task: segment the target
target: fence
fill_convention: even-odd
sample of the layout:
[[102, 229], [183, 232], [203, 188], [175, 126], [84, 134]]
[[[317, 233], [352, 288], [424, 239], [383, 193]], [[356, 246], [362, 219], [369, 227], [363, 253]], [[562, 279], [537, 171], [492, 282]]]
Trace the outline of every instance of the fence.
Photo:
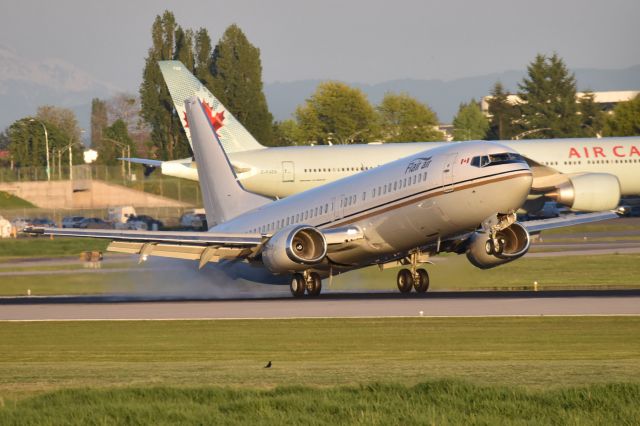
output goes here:
[[[62, 219], [67, 216], [97, 217], [106, 220], [108, 219], [108, 209], [51, 209], [29, 208], [20, 208], [16, 209], [0, 209], [0, 216], [10, 221], [20, 218], [35, 219], [46, 218], [54, 221], [57, 226], [62, 226]], [[179, 226], [179, 219], [189, 208], [165, 207], [142, 208], [135, 207], [136, 215], [148, 215], [162, 221], [166, 227], [172, 227]]]
[[[137, 164], [131, 164], [131, 175], [128, 175], [128, 168], [120, 166], [88, 165], [73, 166], [70, 173], [69, 165], [54, 168], [50, 174], [50, 180], [68, 180], [71, 176], [75, 182], [81, 180], [101, 180], [109, 183], [121, 185], [134, 189], [170, 198], [196, 206], [201, 206], [202, 198], [198, 182], [162, 175], [158, 169], [148, 176], [144, 176], [144, 167]], [[1, 167], [0, 172], [0, 182], [47, 181], [46, 167], [16, 167], [12, 169], [8, 167]]]

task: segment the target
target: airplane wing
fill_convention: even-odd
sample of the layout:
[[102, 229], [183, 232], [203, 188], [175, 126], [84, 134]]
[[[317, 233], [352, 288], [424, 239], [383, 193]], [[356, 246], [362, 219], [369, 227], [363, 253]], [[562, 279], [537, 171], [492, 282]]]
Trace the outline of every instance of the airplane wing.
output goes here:
[[612, 211], [604, 211], [600, 212], [583, 214], [573, 214], [550, 219], [535, 220], [523, 222], [519, 222], [531, 233], [536, 233], [545, 230], [577, 225], [610, 219], [619, 218], [618, 214]]
[[124, 157], [126, 158], [118, 158], [118, 160], [121, 160], [126, 161], [131, 163], [140, 164], [147, 166], [156, 167], [161, 167], [163, 162], [164, 161], [158, 160], [147, 159], [139, 158], [128, 158]]
[[[203, 232], [181, 231], [151, 231], [57, 228], [25, 228], [24, 232], [29, 234], [108, 239], [112, 240], [106, 251], [140, 255], [140, 262], [144, 261], [149, 256], [156, 256], [199, 261], [200, 269], [208, 262], [217, 262], [223, 260], [251, 260], [259, 255], [264, 244], [271, 238], [270, 234], [265, 235], [257, 233], [246, 234], [240, 233]], [[362, 232], [356, 228], [350, 226], [323, 231], [327, 244], [331, 248], [330, 252], [337, 249], [341, 246], [363, 238]]]
[[246, 234], [176, 231], [144, 231], [88, 229], [48, 228], [26, 228], [24, 232], [32, 234], [61, 236], [112, 239], [106, 251], [140, 255], [140, 261], [146, 260], [149, 255], [164, 257], [192, 260], [200, 260], [200, 269], [208, 262], [215, 262], [225, 259], [236, 260], [249, 259], [258, 254], [263, 245], [269, 239], [259, 234]]

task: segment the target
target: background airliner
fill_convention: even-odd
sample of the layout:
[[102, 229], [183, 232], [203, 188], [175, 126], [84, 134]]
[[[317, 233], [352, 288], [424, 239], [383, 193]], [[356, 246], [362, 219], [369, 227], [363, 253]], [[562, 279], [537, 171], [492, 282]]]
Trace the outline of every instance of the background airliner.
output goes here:
[[[264, 282], [289, 283], [293, 296], [318, 295], [321, 290], [321, 280], [337, 272], [344, 272], [372, 265], [404, 264], [411, 267], [399, 270], [396, 283], [400, 292], [425, 292], [430, 285], [427, 271], [418, 267], [429, 256], [444, 252], [465, 253], [471, 263], [480, 268], [489, 268], [512, 261], [525, 254], [529, 248], [529, 232], [560, 226], [558, 222], [541, 222], [524, 226], [516, 222], [516, 212], [530, 193], [532, 173], [525, 160], [512, 149], [490, 142], [453, 143], [415, 154], [277, 201], [246, 191], [237, 178], [207, 113], [207, 106], [196, 97], [186, 101], [186, 111], [193, 140], [194, 153], [200, 167], [200, 184], [209, 223], [219, 223], [207, 232], [175, 232], [88, 230], [40, 228], [30, 231], [47, 235], [108, 238], [113, 240], [108, 250], [141, 255], [142, 260], [151, 255], [197, 260], [201, 267], [210, 262], [218, 262], [227, 273]], [[581, 222], [616, 217], [612, 212], [576, 218]]]
[[[302, 146], [267, 148], [258, 143], [234, 116], [178, 61], [160, 61], [159, 65], [190, 143], [191, 137], [183, 102], [192, 95], [201, 99], [239, 178], [248, 191], [274, 198], [283, 198], [309, 189], [446, 143], [404, 143], [326, 146]], [[621, 196], [640, 194], [640, 137], [606, 138], [506, 141], [499, 142], [515, 150], [526, 159], [533, 173], [533, 185], [523, 209], [530, 211], [540, 210], [546, 201], [555, 200], [575, 210], [596, 211], [615, 208]], [[131, 161], [160, 167], [163, 174], [198, 180], [196, 164], [189, 159], [164, 162], [132, 158]]]

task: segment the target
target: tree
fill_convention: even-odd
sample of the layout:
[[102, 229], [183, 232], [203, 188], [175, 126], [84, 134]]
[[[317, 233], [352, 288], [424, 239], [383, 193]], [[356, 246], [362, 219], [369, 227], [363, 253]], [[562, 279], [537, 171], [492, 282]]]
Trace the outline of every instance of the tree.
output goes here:
[[458, 112], [454, 118], [453, 123], [453, 139], [457, 141], [468, 140], [478, 140], [485, 139], [489, 128], [489, 122], [482, 112], [478, 103], [473, 98], [468, 104], [464, 103], [460, 104]]
[[516, 121], [517, 122], [520, 116], [519, 106], [511, 104], [508, 100], [508, 93], [506, 93], [503, 86], [500, 82], [496, 82], [491, 92], [491, 97], [488, 102], [489, 107], [488, 109], [490, 116], [489, 130], [487, 134], [487, 139], [492, 140], [509, 140], [519, 132]]
[[519, 85], [520, 91], [519, 96], [523, 102], [521, 106], [523, 130], [530, 133], [525, 137], [538, 138], [551, 138], [574, 137], [579, 136], [581, 132], [576, 99], [576, 83], [574, 75], [569, 73], [563, 61], [556, 53], [549, 58], [539, 54], [527, 69], [527, 75]]
[[378, 135], [378, 126], [376, 112], [360, 89], [352, 88], [342, 82], [326, 82], [318, 85], [316, 91], [303, 105], [298, 107], [295, 114], [301, 137], [304, 142], [331, 143], [345, 144], [370, 142]]
[[212, 92], [247, 129], [258, 141], [268, 145], [271, 141], [273, 117], [269, 111], [263, 91], [262, 72], [259, 49], [253, 46], [239, 27], [234, 24], [227, 28], [214, 50], [212, 60], [213, 88]]
[[69, 141], [81, 142], [81, 130], [74, 112], [67, 108], [58, 107], [50, 105], [45, 105], [37, 108], [36, 119], [49, 125], [55, 127], [65, 134]]
[[380, 123], [382, 135], [385, 141], [392, 142], [435, 141], [439, 141], [444, 140], [444, 134], [437, 129], [438, 123], [437, 115], [426, 105], [404, 93], [399, 94], [387, 93], [377, 108], [380, 118]]
[[582, 131], [581, 136], [590, 137], [594, 137], [601, 136], [604, 127], [605, 117], [603, 112], [595, 101], [595, 94], [590, 91], [586, 91], [580, 99], [578, 106]]
[[[170, 11], [165, 11], [162, 16], [157, 16], [152, 26], [152, 46], [148, 52], [143, 73], [143, 78], [140, 88], [141, 116], [151, 129], [151, 143], [157, 156], [166, 159], [173, 159], [185, 157], [190, 155], [190, 149], [178, 117], [174, 110], [173, 103], [157, 63], [160, 60], [174, 60], [178, 55], [184, 58], [189, 56], [186, 42], [187, 36], [176, 23], [174, 15]], [[176, 47], [176, 40], [181, 44]]]
[[91, 141], [91, 145], [95, 150], [100, 146], [102, 138], [103, 130], [108, 124], [108, 119], [107, 106], [106, 102], [97, 98], [92, 99], [91, 118], [91, 136], [90, 134]]
[[116, 159], [123, 155], [127, 155], [126, 147], [129, 147], [132, 156], [136, 156], [136, 147], [128, 132], [127, 125], [122, 119], [117, 119], [111, 126], [104, 128], [103, 140], [98, 151], [98, 160], [101, 164], [112, 165], [116, 165], [120, 162]]
[[195, 39], [195, 58], [194, 75], [199, 79], [201, 83], [211, 91], [214, 91], [214, 86], [212, 70], [212, 45], [210, 37], [206, 29], [201, 28], [196, 32]]
[[301, 132], [295, 120], [289, 119], [273, 123], [273, 136], [271, 146], [287, 146], [298, 145], [303, 139]]
[[10, 142], [9, 133], [9, 128], [7, 128], [1, 133], [0, 134], [0, 151], [8, 150]]
[[613, 113], [606, 121], [604, 128], [604, 134], [607, 136], [636, 136], [640, 135], [640, 94], [633, 99], [625, 102], [621, 102], [614, 108]]
[[[46, 147], [48, 141], [50, 170], [53, 177], [57, 166], [56, 157], [61, 157], [70, 145], [74, 163], [81, 161], [82, 151], [79, 140], [73, 133], [73, 125], [66, 130], [59, 128], [55, 123], [32, 117], [26, 117], [13, 122], [7, 131], [10, 141], [8, 147], [11, 157], [17, 167], [44, 167], [46, 163]], [[52, 110], [48, 107], [45, 114], [50, 114]], [[45, 139], [44, 127], [48, 131]], [[73, 122], [77, 125], [73, 115]]]
[[195, 61], [193, 49], [193, 39], [194, 35], [191, 29], [184, 31], [179, 25], [175, 31], [175, 47], [174, 58], [182, 62], [188, 69], [193, 70], [195, 65]]

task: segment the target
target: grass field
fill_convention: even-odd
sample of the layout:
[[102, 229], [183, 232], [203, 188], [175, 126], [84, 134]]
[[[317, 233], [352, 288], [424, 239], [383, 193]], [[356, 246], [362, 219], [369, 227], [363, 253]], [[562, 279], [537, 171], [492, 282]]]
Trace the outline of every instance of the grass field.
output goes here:
[[9, 259], [35, 257], [76, 256], [85, 251], [105, 251], [109, 241], [105, 240], [84, 238], [83, 239], [58, 237], [54, 239], [39, 237], [27, 237], [16, 239], [0, 239], [0, 262], [4, 259]]
[[[596, 256], [562, 256], [538, 258], [523, 258], [493, 269], [481, 270], [472, 266], [464, 256], [446, 256], [437, 258], [435, 264], [426, 266], [430, 276], [431, 290], [458, 289], [462, 290], [479, 289], [533, 289], [533, 282], [538, 282], [538, 289], [561, 288], [578, 288], [588, 286], [634, 287], [640, 285], [640, 254], [613, 254]], [[376, 268], [369, 268], [348, 273], [333, 279], [332, 288], [344, 290], [361, 288], [382, 289], [393, 289], [398, 268], [381, 271]]]
[[[432, 291], [445, 290], [502, 289], [533, 289], [533, 282], [538, 282], [538, 289], [585, 288], [627, 288], [640, 287], [640, 254], [624, 255], [576, 256], [538, 258], [525, 258], [491, 270], [480, 270], [470, 265], [464, 256], [444, 256], [433, 265], [428, 265]], [[179, 295], [185, 291], [185, 274], [203, 284], [203, 290], [210, 286], [212, 291], [216, 289], [216, 281], [208, 275], [208, 270], [198, 271], [195, 262], [181, 262], [180, 268], [169, 270], [164, 269], [136, 272], [138, 268], [147, 268], [145, 264], [138, 266], [133, 256], [131, 262], [113, 266], [129, 268], [131, 272], [117, 272], [103, 274], [80, 270], [75, 274], [15, 275], [0, 277], [0, 296], [26, 295], [28, 288], [32, 295], [129, 293], [146, 294], [170, 294]], [[329, 287], [328, 279], [323, 284], [325, 289], [348, 291], [373, 290], [395, 290], [396, 268], [380, 272], [376, 266], [336, 276]], [[70, 265], [58, 266], [45, 269], [68, 270]], [[0, 262], [0, 272], [8, 271]], [[74, 269], [82, 269], [79, 260]], [[190, 295], [197, 296], [192, 290]]]
[[[538, 317], [534, 318], [493, 318], [333, 319], [299, 320], [0, 323], [0, 424], [121, 423], [333, 423], [378, 424], [418, 423], [453, 424], [465, 423], [570, 424], [633, 424], [640, 414], [640, 340], [638, 336], [640, 317]], [[274, 361], [271, 369], [262, 368], [268, 360]]]
[[358, 425], [422, 424], [452, 425], [471, 424], [521, 424], [632, 425], [640, 416], [640, 408], [636, 403], [640, 393], [640, 386], [636, 384], [599, 385], [548, 391], [528, 391], [518, 388], [474, 385], [455, 381], [435, 381], [410, 387], [392, 384], [377, 384], [355, 387], [319, 388], [299, 387], [285, 387], [272, 390], [245, 390], [204, 387], [182, 389], [159, 387], [148, 389], [76, 390], [60, 391], [22, 401], [0, 409], [0, 420], [5, 425], [42, 424], [170, 424], [317, 425], [353, 424]]
[[28, 208], [36, 207], [29, 202], [6, 192], [0, 191], [0, 209]]

